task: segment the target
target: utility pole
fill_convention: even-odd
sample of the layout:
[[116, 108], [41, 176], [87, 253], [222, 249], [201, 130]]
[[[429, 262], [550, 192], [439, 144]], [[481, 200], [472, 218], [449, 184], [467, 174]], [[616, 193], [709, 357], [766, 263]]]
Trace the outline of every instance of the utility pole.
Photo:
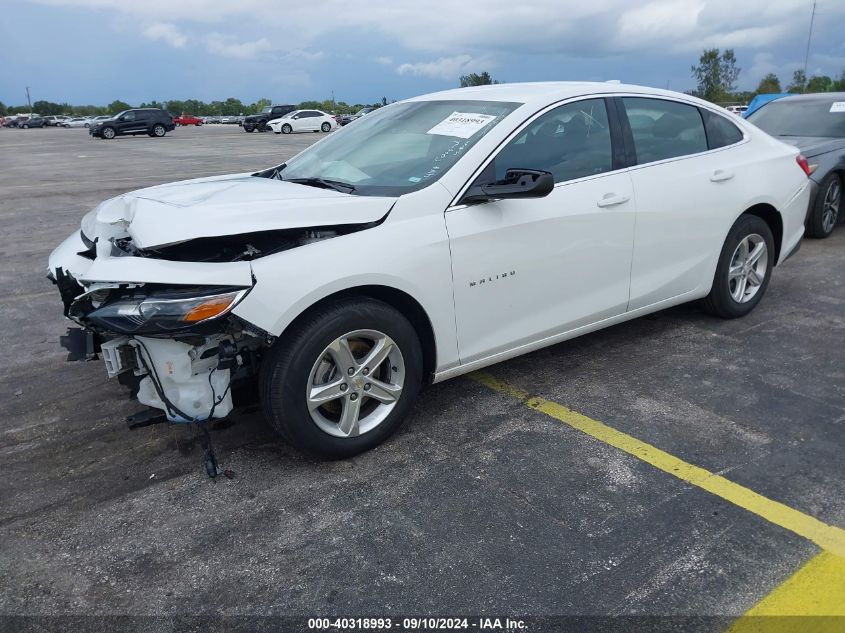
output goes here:
[[32, 105], [30, 95], [30, 87], [26, 86], [26, 93], [28, 105], [30, 113], [32, 112]]
[[814, 0], [812, 9], [810, 25], [807, 44], [805, 54], [805, 59], [803, 69], [805, 81], [805, 86], [802, 87], [802, 92], [806, 88], [807, 76], [807, 71], [809, 54], [812, 34], [814, 22], [814, 14], [815, 16], [817, 2]]

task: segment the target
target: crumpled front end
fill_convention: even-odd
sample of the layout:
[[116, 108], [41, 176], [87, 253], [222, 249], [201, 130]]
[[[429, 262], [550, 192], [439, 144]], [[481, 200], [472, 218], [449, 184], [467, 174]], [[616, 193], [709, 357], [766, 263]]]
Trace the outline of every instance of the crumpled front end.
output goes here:
[[70, 352], [69, 360], [90, 360], [102, 355], [108, 375], [131, 387], [140, 403], [163, 411], [170, 422], [192, 422], [224, 417], [232, 410], [231, 382], [255, 372], [258, 351], [268, 342], [265, 334], [230, 313], [249, 292], [254, 282], [249, 261], [204, 263], [167, 261], [135, 255], [120, 241], [132, 239], [120, 222], [103, 226], [87, 217], [83, 230], [72, 234], [50, 255], [48, 277], [58, 286], [66, 316], [80, 326], [61, 339]]

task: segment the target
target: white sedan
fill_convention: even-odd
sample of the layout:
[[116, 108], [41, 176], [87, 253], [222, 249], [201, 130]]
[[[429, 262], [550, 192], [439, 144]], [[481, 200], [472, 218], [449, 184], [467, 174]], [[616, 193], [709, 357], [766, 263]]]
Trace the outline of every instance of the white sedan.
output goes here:
[[83, 127], [88, 128], [91, 124], [91, 119], [84, 117], [78, 117], [76, 118], [72, 118], [63, 122], [61, 127], [70, 128]]
[[49, 273], [59, 288], [68, 317], [78, 323], [82, 354], [101, 349], [108, 373], [136, 386], [138, 400], [175, 422], [204, 422], [232, 411], [231, 381], [257, 375], [266, 417], [285, 439], [305, 451], [328, 457], [349, 456], [378, 445], [398, 428], [424, 383], [436, 382], [674, 305], [701, 299], [708, 311], [722, 318], [744, 317], [762, 301], [774, 270], [799, 247], [810, 193], [807, 162], [796, 150], [709, 102], [671, 91], [609, 83], [534, 83], [475, 87], [426, 95], [383, 107], [277, 166], [255, 173], [212, 177], [143, 189], [100, 203], [49, 257]]
[[338, 127], [336, 120], [330, 115], [324, 112], [316, 110], [297, 110], [287, 114], [280, 118], [269, 121], [268, 126], [277, 134], [289, 134], [295, 132], [330, 132]]

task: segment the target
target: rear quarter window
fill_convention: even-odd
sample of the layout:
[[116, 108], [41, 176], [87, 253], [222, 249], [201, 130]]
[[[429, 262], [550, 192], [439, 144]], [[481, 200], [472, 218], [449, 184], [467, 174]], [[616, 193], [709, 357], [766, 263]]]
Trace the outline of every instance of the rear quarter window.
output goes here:
[[744, 136], [741, 130], [732, 122], [725, 117], [701, 108], [701, 114], [704, 120], [708, 144], [709, 149], [715, 149], [735, 144], [743, 140]]

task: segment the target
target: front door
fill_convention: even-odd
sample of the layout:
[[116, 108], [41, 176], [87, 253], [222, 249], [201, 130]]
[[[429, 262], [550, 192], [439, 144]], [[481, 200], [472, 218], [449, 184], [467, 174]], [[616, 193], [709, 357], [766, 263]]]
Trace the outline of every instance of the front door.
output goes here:
[[496, 155], [477, 181], [501, 180], [508, 168], [525, 168], [549, 170], [557, 181], [554, 190], [546, 198], [501, 200], [451, 208], [446, 214], [452, 256], [455, 305], [461, 360], [463, 364], [531, 343], [625, 312], [628, 300], [635, 217], [634, 191], [627, 170], [615, 160], [606, 100], [587, 99], [556, 107], [530, 122]]

